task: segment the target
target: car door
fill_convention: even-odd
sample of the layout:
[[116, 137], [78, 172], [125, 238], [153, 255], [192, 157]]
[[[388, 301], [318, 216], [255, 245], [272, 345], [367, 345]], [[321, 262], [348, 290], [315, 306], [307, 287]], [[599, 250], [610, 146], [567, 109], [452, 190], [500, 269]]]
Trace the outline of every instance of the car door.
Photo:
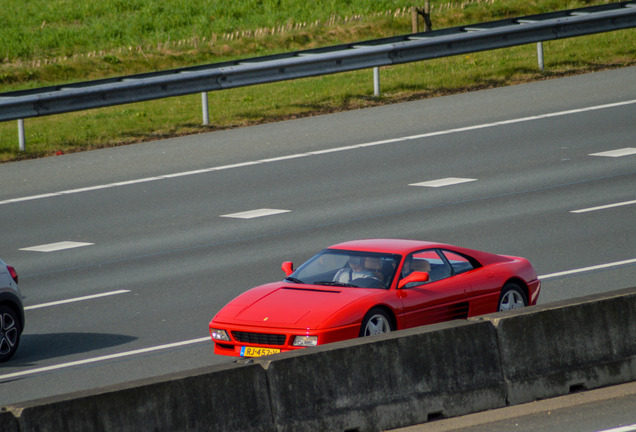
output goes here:
[[411, 284], [399, 289], [398, 293], [402, 302], [401, 320], [404, 328], [413, 327], [468, 317], [468, 308], [467, 295], [470, 291], [470, 285], [467, 280], [462, 274], [454, 276], [449, 261], [435, 248], [414, 253], [406, 258], [400, 276], [405, 277], [413, 271], [422, 271], [426, 269], [425, 261], [430, 265], [428, 282]]
[[448, 261], [457, 280], [463, 279], [466, 286], [470, 287], [467, 293], [467, 300], [469, 303], [469, 316], [475, 316], [495, 312], [496, 310], [501, 284], [490, 269], [483, 266], [473, 258], [448, 250], [442, 250], [441, 252]]

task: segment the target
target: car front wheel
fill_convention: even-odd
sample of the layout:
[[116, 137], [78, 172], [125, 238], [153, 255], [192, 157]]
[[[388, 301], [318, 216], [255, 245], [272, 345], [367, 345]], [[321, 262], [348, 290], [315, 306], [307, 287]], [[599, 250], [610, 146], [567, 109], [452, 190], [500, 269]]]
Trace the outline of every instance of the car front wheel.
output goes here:
[[514, 283], [508, 283], [503, 287], [500, 297], [497, 311], [504, 311], [526, 307], [528, 303], [526, 296], [522, 288], [518, 284]]
[[17, 349], [19, 344], [21, 331], [18, 318], [15, 312], [10, 308], [6, 306], [0, 306], [0, 363], [8, 360], [13, 356]]
[[368, 312], [363, 320], [360, 332], [360, 337], [369, 336], [377, 334], [388, 333], [393, 330], [389, 315], [383, 310], [375, 307]]

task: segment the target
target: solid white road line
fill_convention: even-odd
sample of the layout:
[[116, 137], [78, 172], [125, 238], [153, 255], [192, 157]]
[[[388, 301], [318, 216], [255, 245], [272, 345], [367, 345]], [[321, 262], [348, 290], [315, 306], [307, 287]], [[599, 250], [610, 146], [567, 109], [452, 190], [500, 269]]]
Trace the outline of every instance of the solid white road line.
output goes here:
[[79, 297], [63, 300], [45, 303], [29, 306], [27, 306], [23, 309], [28, 310], [37, 309], [47, 307], [60, 305], [70, 303], [93, 299], [104, 297], [131, 292], [130, 290], [119, 290], [97, 294]]
[[602, 269], [620, 266], [630, 264], [636, 263], [636, 258], [622, 261], [615, 262], [598, 265], [576, 269], [565, 271], [553, 273], [545, 275], [538, 276], [539, 279], [544, 280], [564, 276], [592, 271]]
[[200, 338], [157, 346], [118, 353], [97, 357], [65, 363], [38, 368], [12, 373], [0, 375], [0, 381], [34, 374], [56, 370], [98, 362], [106, 360], [110, 360], [122, 358], [140, 354], [180, 347], [203, 342], [211, 342], [211, 337], [209, 336]]
[[636, 200], [631, 200], [633, 201], [628, 201], [617, 203], [600, 206], [582, 209], [570, 211], [570, 213], [583, 213], [601, 210], [618, 207], [636, 204]]
[[167, 179], [213, 172], [255, 165], [277, 162], [284, 160], [307, 157], [350, 150], [354, 150], [367, 147], [378, 146], [458, 133], [531, 121], [599, 110], [618, 107], [636, 103], [636, 99], [626, 101], [544, 114], [470, 126], [384, 140], [336, 148], [289, 155], [208, 168], [139, 179], [92, 186], [88, 187], [38, 195], [9, 199], [0, 201], [1, 205], [79, 193], [89, 191], [99, 190]]

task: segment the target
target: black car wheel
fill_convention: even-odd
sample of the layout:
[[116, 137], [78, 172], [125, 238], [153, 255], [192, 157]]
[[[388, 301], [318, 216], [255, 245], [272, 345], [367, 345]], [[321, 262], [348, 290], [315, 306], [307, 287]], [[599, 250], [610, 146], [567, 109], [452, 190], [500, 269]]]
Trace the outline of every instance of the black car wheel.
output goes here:
[[376, 334], [388, 333], [392, 331], [393, 329], [389, 315], [383, 310], [379, 308], [373, 308], [365, 316], [362, 322], [360, 333], [360, 337], [368, 336]]
[[15, 311], [7, 306], [0, 305], [0, 363], [8, 360], [13, 356], [17, 349], [20, 341], [21, 329], [19, 320]]
[[522, 288], [518, 284], [514, 283], [508, 283], [502, 289], [498, 305], [498, 311], [503, 311], [521, 308], [528, 306], [528, 301], [524, 292]]

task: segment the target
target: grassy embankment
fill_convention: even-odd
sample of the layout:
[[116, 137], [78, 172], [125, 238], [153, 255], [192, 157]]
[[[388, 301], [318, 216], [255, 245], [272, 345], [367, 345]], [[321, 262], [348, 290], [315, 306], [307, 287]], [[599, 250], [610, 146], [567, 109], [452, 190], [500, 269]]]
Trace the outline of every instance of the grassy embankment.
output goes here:
[[[33, 0], [29, 2], [6, 2], [0, 14], [0, 92], [189, 66], [403, 34], [411, 32], [410, 6], [424, 2], [379, 0], [332, 0], [315, 9], [310, 2], [297, 0], [205, 1], [193, 0], [72, 2], [64, 0]], [[209, 93], [210, 126], [202, 126], [200, 94], [25, 120], [27, 152], [19, 153], [16, 121], [0, 123], [0, 162], [124, 144], [167, 137], [410, 100], [636, 64], [636, 29], [544, 43], [545, 71], [538, 71], [535, 44], [385, 68], [381, 70], [381, 97], [373, 97], [372, 71], [362, 71]], [[432, 0], [432, 20], [434, 29], [605, 3], [610, 1], [506, 0]]]

